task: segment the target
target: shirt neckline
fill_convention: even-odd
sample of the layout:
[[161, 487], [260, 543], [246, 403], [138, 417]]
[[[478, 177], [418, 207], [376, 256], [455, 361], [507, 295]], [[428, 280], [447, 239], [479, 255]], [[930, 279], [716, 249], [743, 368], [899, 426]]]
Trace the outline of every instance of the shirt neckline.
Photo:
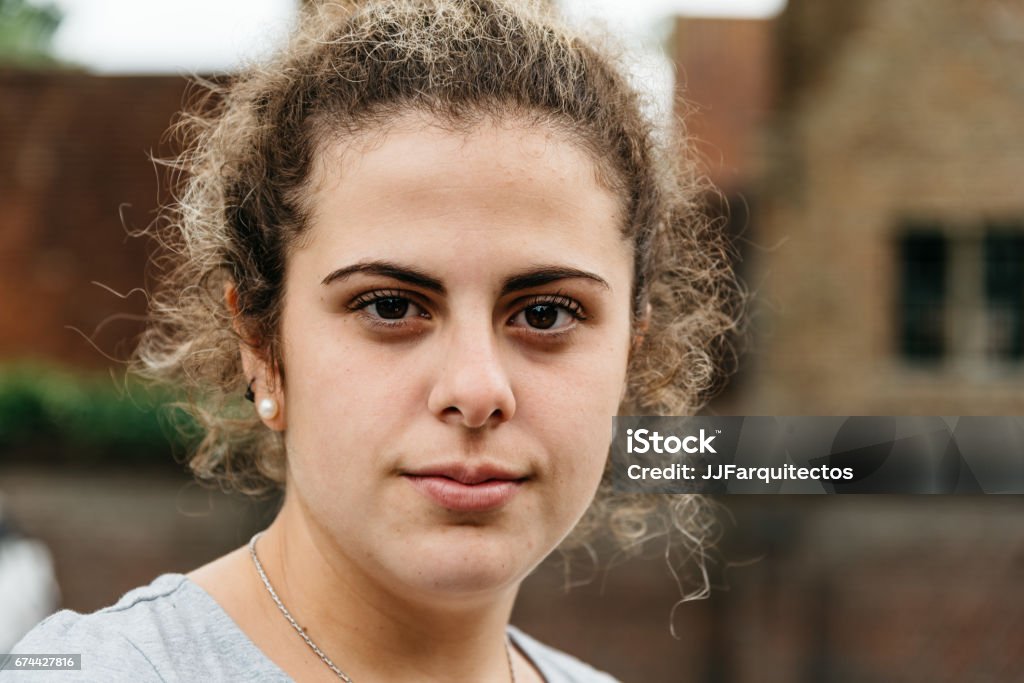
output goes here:
[[[294, 680], [261, 650], [222, 607], [219, 602], [201, 586], [186, 575], [171, 573], [164, 576], [181, 581], [179, 586], [196, 595], [202, 602], [206, 603], [209, 610], [222, 626], [234, 634], [235, 638], [244, 642], [246, 647], [252, 651], [252, 656], [258, 660], [260, 668], [289, 681]], [[506, 632], [513, 646], [540, 674], [545, 683], [551, 683], [556, 680], [546, 666], [529, 652], [531, 646], [526, 642], [524, 634], [512, 625], [507, 625]]]

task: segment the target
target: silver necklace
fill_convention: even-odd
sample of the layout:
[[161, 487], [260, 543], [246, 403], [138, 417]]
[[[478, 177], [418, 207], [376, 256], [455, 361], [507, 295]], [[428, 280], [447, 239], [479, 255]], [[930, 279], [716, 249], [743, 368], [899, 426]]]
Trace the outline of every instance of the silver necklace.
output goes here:
[[[265, 532], [261, 531], [253, 535], [249, 543], [249, 549], [252, 560], [261, 579], [268, 592], [283, 615], [306, 643], [331, 670], [345, 683], [353, 683], [352, 679], [335, 665], [331, 660], [313, 641], [292, 616], [278, 596], [271, 584], [256, 553], [256, 543], [258, 539]], [[506, 635], [505, 647], [511, 683], [516, 683], [516, 678], [509, 641]]]

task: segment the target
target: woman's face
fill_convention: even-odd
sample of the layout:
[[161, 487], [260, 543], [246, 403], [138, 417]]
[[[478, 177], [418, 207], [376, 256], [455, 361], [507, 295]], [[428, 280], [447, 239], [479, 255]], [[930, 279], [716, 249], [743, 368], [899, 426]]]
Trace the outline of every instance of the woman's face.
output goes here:
[[363, 576], [411, 595], [473, 596], [514, 586], [567, 535], [591, 502], [603, 472], [615, 416], [624, 390], [630, 338], [631, 249], [621, 236], [619, 200], [598, 182], [595, 165], [584, 151], [562, 135], [537, 126], [483, 123], [468, 132], [448, 132], [412, 114], [359, 143], [337, 143], [322, 150], [313, 176], [310, 232], [288, 259], [282, 325], [285, 384], [278, 395], [283, 410], [272, 426], [285, 430], [289, 472], [288, 497], [331, 545], [330, 554]]

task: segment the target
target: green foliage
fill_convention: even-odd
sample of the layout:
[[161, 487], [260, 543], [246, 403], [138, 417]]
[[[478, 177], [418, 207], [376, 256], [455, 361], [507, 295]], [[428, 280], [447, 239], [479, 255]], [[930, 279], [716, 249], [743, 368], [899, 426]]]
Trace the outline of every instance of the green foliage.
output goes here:
[[[105, 460], [170, 461], [170, 453], [185, 447], [168, 421], [166, 405], [179, 397], [157, 394], [132, 378], [116, 382], [112, 376], [90, 376], [36, 363], [0, 365], [0, 454], [31, 453], [33, 458], [84, 461]], [[174, 420], [182, 420], [179, 412]]]
[[24, 0], [0, 0], [0, 63], [14, 64], [20, 66], [48, 66], [57, 63], [51, 54], [51, 46], [52, 38], [62, 18], [58, 9], [52, 5], [37, 6]]

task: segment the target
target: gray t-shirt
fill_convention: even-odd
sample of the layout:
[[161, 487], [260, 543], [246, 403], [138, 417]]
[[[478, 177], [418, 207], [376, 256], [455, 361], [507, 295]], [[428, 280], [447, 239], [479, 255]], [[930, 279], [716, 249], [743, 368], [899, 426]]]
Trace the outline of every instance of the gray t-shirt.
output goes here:
[[[19, 654], [81, 654], [82, 671], [0, 671], [0, 681], [60, 681], [80, 681], [122, 683], [217, 681], [248, 681], [266, 683], [286, 683], [293, 680], [266, 656], [238, 627], [234, 621], [206, 591], [182, 574], [169, 573], [160, 576], [150, 584], [128, 592], [114, 605], [85, 615], [69, 610], [57, 612], [40, 623], [12, 648], [11, 652]], [[508, 626], [508, 633], [513, 642], [533, 663], [548, 683], [617, 683], [613, 677], [592, 668], [567, 654], [542, 644], [514, 627]]]

